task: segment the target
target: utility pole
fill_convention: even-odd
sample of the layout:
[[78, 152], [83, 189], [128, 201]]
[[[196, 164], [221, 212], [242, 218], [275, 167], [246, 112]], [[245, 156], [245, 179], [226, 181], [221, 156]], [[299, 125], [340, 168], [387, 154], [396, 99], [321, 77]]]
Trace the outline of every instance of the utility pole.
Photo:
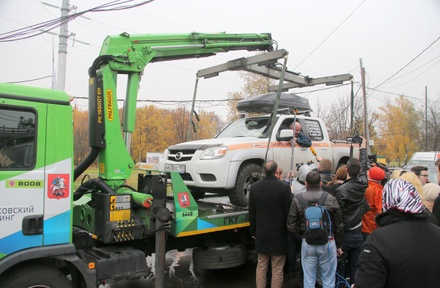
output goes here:
[[[70, 11], [75, 9], [78, 7], [74, 6], [70, 7], [69, 0], [62, 0], [62, 8], [45, 2], [40, 2], [43, 4], [56, 9], [61, 9], [61, 13], [60, 22], [61, 20], [59, 39], [58, 62], [58, 69], [56, 77], [56, 84], [54, 78], [51, 89], [65, 90], [66, 69], [67, 55], [67, 43], [68, 37], [74, 36], [74, 33], [68, 33], [68, 29], [69, 15]], [[79, 40], [73, 39], [74, 42], [78, 42], [85, 45], [90, 45], [90, 44]], [[83, 16], [79, 16], [88, 20], [92, 20], [90, 18]], [[49, 31], [44, 32], [54, 35], [58, 35]]]
[[350, 135], [353, 135], [354, 131], [354, 96], [354, 92], [353, 88], [354, 88], [353, 84], [354, 84], [352, 79], [351, 82], [351, 93], [350, 98], [351, 96], [350, 103]]
[[140, 141], [139, 148], [139, 162], [142, 162], [142, 130], [140, 126], [139, 128], [139, 143]]
[[360, 57], [360, 67], [362, 86], [363, 97], [364, 107], [364, 130], [365, 138], [367, 143], [366, 147], [367, 151], [367, 155], [371, 154], [370, 153], [369, 140], [369, 129], [368, 122], [366, 94], [365, 79], [365, 70], [363, 67], [362, 63], [362, 59]]
[[429, 151], [428, 150], [428, 129], [427, 112], [427, 86], [425, 86], [425, 152]]
[[59, 38], [58, 64], [57, 81], [57, 85], [55, 88], [59, 90], [65, 90], [66, 67], [67, 51], [68, 27], [69, 5], [69, 0], [63, 0], [61, 10], [61, 22]]

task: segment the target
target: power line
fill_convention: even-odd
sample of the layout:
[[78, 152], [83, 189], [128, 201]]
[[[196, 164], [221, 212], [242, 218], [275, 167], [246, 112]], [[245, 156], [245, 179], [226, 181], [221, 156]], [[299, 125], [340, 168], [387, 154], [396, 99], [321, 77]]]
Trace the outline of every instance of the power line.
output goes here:
[[381, 90], [379, 89], [366, 87], [367, 90], [369, 90], [385, 93], [394, 95], [399, 96], [403, 96], [405, 98], [411, 98], [418, 101], [423, 100], [419, 98], [414, 96], [410, 96], [399, 93], [395, 93], [387, 91]]
[[317, 50], [336, 32], [356, 11], [368, 0], [365, 0], [353, 10], [344, 21], [335, 28], [320, 44], [305, 57], [294, 69], [295, 70], [304, 62]]
[[373, 88], [377, 88], [379, 87], [388, 81], [407, 67], [414, 61], [430, 48], [433, 45], [438, 41], [440, 40], [440, 37], [439, 37], [427, 47], [415, 57], [400, 69], [384, 81], [378, 85]]
[[153, 2], [155, 0], [144, 0], [138, 3], [133, 4], [129, 5], [124, 4], [135, 1], [133, 0], [114, 0], [114, 1], [104, 4], [79, 12], [71, 14], [65, 18], [60, 18], [60, 17], [18, 29], [3, 33], [0, 33], [0, 42], [9, 42], [27, 39], [46, 33], [60, 26], [65, 23], [73, 20], [87, 13], [92, 12], [104, 12], [113, 11], [124, 10], [137, 7]]
[[11, 82], [7, 82], [5, 83], [14, 84], [23, 83], [36, 81], [39, 80], [50, 78], [52, 78], [52, 75], [47, 75], [49, 76], [45, 76], [37, 78], [25, 80]]

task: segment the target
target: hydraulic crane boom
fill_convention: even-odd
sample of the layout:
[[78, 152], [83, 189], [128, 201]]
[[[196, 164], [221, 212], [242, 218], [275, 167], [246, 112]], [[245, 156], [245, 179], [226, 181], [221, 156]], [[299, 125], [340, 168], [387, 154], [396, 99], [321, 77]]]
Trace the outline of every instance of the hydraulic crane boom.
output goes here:
[[[74, 169], [74, 135], [71, 97], [62, 91], [0, 83], [0, 109], [3, 116], [0, 121], [4, 131], [0, 136], [3, 161], [0, 166], [0, 287], [82, 287], [93, 288], [108, 283], [148, 276], [150, 272], [145, 261], [147, 255], [155, 252], [155, 287], [163, 287], [166, 249], [185, 249], [202, 245], [200, 240], [214, 235], [231, 243], [241, 243], [239, 257], [235, 257], [238, 249], [231, 251], [234, 261], [221, 268], [240, 266], [246, 258], [242, 239], [248, 239], [247, 231], [246, 211], [232, 207], [217, 208], [212, 205], [199, 206], [184, 183], [179, 172], [139, 173], [136, 187], [130, 186], [127, 181], [135, 167], [129, 151], [131, 135], [134, 131], [139, 83], [145, 66], [153, 62], [209, 56], [233, 50], [272, 51], [271, 34], [211, 34], [192, 33], [161, 35], [120, 35], [107, 37], [98, 56], [89, 69], [89, 138], [90, 154]], [[97, 158], [99, 177], [84, 175], [79, 186], [74, 182]], [[117, 96], [119, 74], [128, 75], [124, 98]], [[124, 100], [122, 118], [119, 112], [118, 97]]]
[[[88, 158], [75, 169], [75, 180], [99, 155], [99, 176], [108, 183], [114, 180], [117, 186], [130, 177], [134, 164], [129, 152], [131, 134], [134, 130], [136, 105], [138, 90], [141, 74], [146, 65], [152, 62], [204, 57], [233, 50], [257, 51], [258, 50], [269, 51], [273, 50], [273, 42], [269, 33], [261, 34], [229, 34], [223, 33], [207, 34], [201, 33], [179, 34], [139, 35], [131, 35], [124, 33], [117, 36], [109, 36], [105, 39], [99, 56], [89, 69], [90, 82], [89, 97], [89, 138], [92, 151]], [[118, 115], [117, 96], [116, 90], [117, 84], [117, 74], [127, 74], [128, 76], [122, 125]], [[121, 137], [120, 128], [122, 126], [126, 137]], [[126, 153], [122, 153], [124, 145]]]

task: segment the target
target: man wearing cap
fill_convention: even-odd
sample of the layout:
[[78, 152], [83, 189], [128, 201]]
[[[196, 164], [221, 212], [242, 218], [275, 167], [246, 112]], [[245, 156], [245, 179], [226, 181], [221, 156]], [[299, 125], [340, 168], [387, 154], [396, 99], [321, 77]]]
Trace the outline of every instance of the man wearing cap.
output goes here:
[[296, 196], [299, 194], [306, 192], [306, 188], [305, 183], [307, 174], [311, 171], [312, 171], [312, 167], [309, 166], [311, 165], [304, 164], [298, 168], [298, 177], [294, 180], [292, 182], [291, 187], [293, 195]]
[[359, 259], [359, 266], [356, 273], [354, 288], [373, 288], [377, 287], [386, 288], [396, 287], [403, 288], [426, 287], [440, 287], [440, 274], [438, 268], [440, 264], [440, 227], [431, 222], [420, 197], [414, 185], [403, 179], [395, 178], [386, 183], [383, 190], [383, 212], [376, 217], [376, 221], [379, 227], [370, 234], [362, 249]]
[[383, 187], [381, 183], [385, 177], [385, 171], [376, 166], [369, 169], [368, 174], [368, 187], [365, 192], [365, 198], [370, 206], [370, 210], [365, 213], [362, 219], [362, 233], [364, 242], [368, 236], [371, 232], [377, 228], [375, 217], [382, 212], [382, 193]]

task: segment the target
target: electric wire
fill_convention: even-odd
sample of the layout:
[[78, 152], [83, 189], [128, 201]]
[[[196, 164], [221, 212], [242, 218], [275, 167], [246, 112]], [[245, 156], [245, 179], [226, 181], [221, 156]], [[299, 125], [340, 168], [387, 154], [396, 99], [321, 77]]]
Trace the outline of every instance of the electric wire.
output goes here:
[[7, 82], [5, 83], [14, 84], [23, 83], [36, 81], [44, 79], [50, 78], [54, 77], [51, 75], [46, 75], [48, 76], [44, 76], [37, 78], [30, 79], [26, 80], [16, 81], [11, 82]]
[[440, 40], [440, 37], [439, 37], [434, 41], [427, 47], [411, 60], [396, 72], [393, 74], [388, 78], [378, 85], [373, 88], [377, 88], [381, 86], [387, 82], [399, 73], [404, 69], [407, 67], [418, 58], [425, 52], [433, 45]]
[[342, 23], [337, 26], [322, 42], [305, 57], [300, 63], [295, 66], [294, 70], [295, 70], [303, 63], [317, 50], [343, 25], [351, 16], [368, 0], [365, 0], [353, 10], [342, 22]]
[[152, 2], [155, 0], [145, 0], [138, 3], [133, 4], [129, 5], [124, 4], [132, 2], [135, 0], [127, 0], [123, 1], [119, 0], [115, 0], [108, 3], [103, 4], [90, 9], [71, 14], [65, 17], [60, 17], [18, 29], [3, 33], [0, 33], [0, 42], [9, 42], [27, 39], [40, 35], [56, 28], [64, 24], [65, 23], [75, 19], [87, 13], [94, 12], [104, 12], [124, 10], [133, 8], [138, 7]]

